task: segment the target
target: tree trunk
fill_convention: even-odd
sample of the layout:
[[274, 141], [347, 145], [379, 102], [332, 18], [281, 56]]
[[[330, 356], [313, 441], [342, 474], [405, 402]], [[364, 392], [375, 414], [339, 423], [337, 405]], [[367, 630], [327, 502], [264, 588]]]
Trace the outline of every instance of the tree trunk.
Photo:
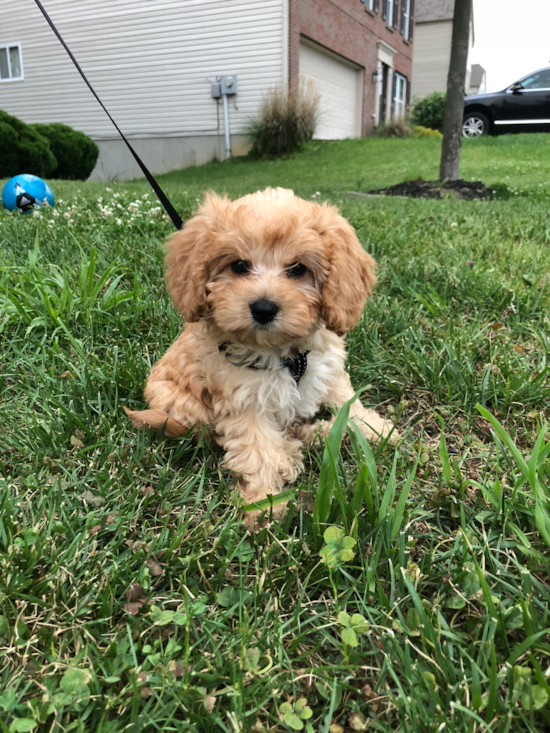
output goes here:
[[447, 91], [444, 115], [443, 138], [439, 177], [441, 181], [447, 180], [452, 181], [458, 179], [464, 102], [464, 90], [469, 44], [470, 26], [472, 11], [472, 0], [455, 0], [453, 24], [451, 54], [447, 85]]

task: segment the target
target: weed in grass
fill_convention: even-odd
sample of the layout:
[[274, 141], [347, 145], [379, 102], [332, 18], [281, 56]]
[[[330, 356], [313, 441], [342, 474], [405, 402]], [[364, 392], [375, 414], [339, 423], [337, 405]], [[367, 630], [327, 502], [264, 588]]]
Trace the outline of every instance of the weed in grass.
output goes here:
[[[546, 135], [470, 141], [463, 149], [463, 175], [528, 191], [530, 195], [477, 203], [345, 198], [360, 178], [370, 188], [437, 173], [437, 140], [364, 140], [311, 144], [294, 159], [256, 163], [238, 160], [167, 175], [163, 181], [183, 216], [188, 216], [206, 186], [235, 195], [266, 185], [287, 185], [308, 198], [317, 192], [340, 206], [380, 265], [380, 284], [358, 328], [348, 338], [350, 371], [366, 405], [380, 408], [405, 437], [400, 447], [367, 444], [340, 419], [325, 446], [310, 448], [286, 518], [253, 536], [246, 534], [215, 450], [204, 442], [167, 441], [131, 430], [120, 406], [140, 407], [146, 372], [178, 334], [181, 324], [164, 291], [162, 241], [171, 229], [143, 184], [58, 183], [59, 207], [26, 217], [0, 212], [0, 725], [1, 731], [234, 731], [292, 729], [288, 721], [325, 733], [330, 730], [496, 732], [543, 731], [549, 727], [550, 589], [547, 539], [549, 460], [546, 408], [550, 390], [548, 299], [550, 216], [548, 212]], [[346, 550], [333, 569], [322, 561], [323, 533], [339, 526], [336, 553]]]

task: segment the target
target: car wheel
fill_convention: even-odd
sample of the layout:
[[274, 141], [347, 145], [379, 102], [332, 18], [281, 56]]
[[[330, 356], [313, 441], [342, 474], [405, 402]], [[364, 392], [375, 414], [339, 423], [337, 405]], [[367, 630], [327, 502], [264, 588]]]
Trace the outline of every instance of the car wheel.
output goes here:
[[473, 138], [489, 134], [489, 120], [486, 115], [480, 112], [472, 112], [465, 115], [463, 119], [462, 132], [463, 137]]

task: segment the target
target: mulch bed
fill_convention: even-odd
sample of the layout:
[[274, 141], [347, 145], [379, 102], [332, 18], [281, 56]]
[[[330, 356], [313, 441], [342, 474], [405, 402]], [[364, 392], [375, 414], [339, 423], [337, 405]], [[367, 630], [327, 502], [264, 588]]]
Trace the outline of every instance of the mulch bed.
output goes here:
[[491, 199], [492, 190], [480, 181], [468, 181], [461, 179], [443, 183], [437, 180], [427, 181], [420, 179], [403, 182], [383, 189], [369, 190], [367, 194], [374, 194], [394, 196], [403, 196], [415, 198], [425, 198], [440, 199], [451, 196], [457, 199], [476, 200]]

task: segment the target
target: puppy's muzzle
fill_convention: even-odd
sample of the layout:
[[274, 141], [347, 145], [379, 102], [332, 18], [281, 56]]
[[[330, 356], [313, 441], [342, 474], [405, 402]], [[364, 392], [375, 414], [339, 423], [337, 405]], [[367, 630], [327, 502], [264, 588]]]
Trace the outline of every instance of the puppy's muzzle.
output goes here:
[[259, 299], [251, 304], [249, 308], [254, 321], [262, 325], [266, 325], [274, 320], [281, 308], [275, 303], [267, 299]]

